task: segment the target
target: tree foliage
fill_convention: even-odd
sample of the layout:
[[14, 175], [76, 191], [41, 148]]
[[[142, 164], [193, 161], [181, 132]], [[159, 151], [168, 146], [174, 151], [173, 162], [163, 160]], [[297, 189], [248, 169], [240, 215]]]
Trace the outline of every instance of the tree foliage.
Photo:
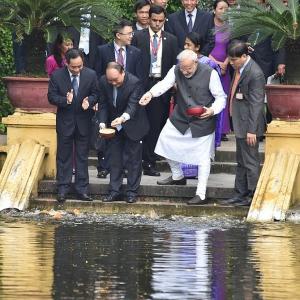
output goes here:
[[43, 71], [45, 58], [46, 42], [53, 41], [57, 33], [68, 26], [72, 26], [79, 31], [81, 27], [89, 27], [94, 31], [98, 33], [105, 38], [109, 37], [113, 24], [119, 19], [119, 12], [105, 0], [47, 0], [0, 0], [0, 24], [10, 28], [16, 35], [18, 40], [24, 40], [25, 48], [27, 45], [27, 58], [31, 58], [34, 60], [27, 64], [31, 73], [38, 73]]
[[[0, 44], [0, 79], [4, 76], [11, 75], [13, 72], [13, 58], [12, 43], [11, 32], [6, 29], [0, 26], [0, 37], [1, 35]], [[13, 112], [13, 108], [7, 98], [5, 86], [2, 80], [0, 80], [0, 118], [4, 117]], [[3, 133], [5, 130], [4, 124], [0, 123], [0, 133]]]

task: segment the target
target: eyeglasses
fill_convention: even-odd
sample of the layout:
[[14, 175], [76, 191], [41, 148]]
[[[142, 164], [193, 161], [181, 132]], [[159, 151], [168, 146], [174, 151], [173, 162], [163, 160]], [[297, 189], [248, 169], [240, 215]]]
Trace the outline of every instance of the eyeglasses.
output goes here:
[[122, 35], [134, 36], [134, 32], [132, 31], [132, 32], [125, 33], [117, 32]]

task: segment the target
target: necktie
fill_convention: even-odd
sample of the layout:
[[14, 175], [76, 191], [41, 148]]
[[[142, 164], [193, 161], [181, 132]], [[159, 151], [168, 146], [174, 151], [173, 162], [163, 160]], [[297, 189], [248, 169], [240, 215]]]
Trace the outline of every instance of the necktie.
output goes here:
[[117, 100], [116, 102], [117, 98], [117, 93], [118, 95], [117, 88], [115, 87], [113, 87], [113, 104], [115, 108], [117, 105]]
[[188, 27], [188, 32], [192, 32], [193, 26], [192, 16], [194, 16], [192, 14], [188, 14], [189, 20], [187, 25]]
[[72, 88], [75, 96], [77, 96], [79, 85], [78, 86], [78, 81], [77, 79], [78, 75], [72, 75]]
[[117, 63], [118, 63], [124, 67], [124, 60], [123, 53], [124, 49], [122, 48], [120, 48], [118, 52]]
[[158, 41], [158, 35], [155, 33], [153, 36], [153, 48], [155, 51], [157, 55]]
[[153, 66], [153, 62], [154, 64], [157, 60], [158, 44], [158, 35], [155, 33], [153, 36], [152, 46], [151, 53], [151, 68], [150, 73], [153, 74], [152, 68]]
[[241, 76], [239, 68], [238, 71], [237, 69], [234, 75], [234, 80], [231, 88], [230, 95], [230, 101], [229, 105], [230, 111], [230, 117], [232, 114], [232, 105], [233, 99], [235, 95], [237, 87], [238, 87], [238, 83]]

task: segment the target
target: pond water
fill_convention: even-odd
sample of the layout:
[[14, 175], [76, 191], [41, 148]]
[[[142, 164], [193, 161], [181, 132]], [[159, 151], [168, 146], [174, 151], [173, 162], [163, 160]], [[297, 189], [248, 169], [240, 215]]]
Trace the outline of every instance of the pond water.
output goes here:
[[300, 224], [249, 224], [240, 219], [214, 217], [200, 218], [188, 218], [174, 217], [170, 219], [150, 219], [140, 216], [103, 216], [78, 214], [74, 215], [64, 213], [59, 217], [51, 214], [36, 212], [27, 213], [11, 213], [0, 216], [0, 299], [92, 299], [115, 300], [156, 299], [160, 300], [217, 299], [300, 299]]

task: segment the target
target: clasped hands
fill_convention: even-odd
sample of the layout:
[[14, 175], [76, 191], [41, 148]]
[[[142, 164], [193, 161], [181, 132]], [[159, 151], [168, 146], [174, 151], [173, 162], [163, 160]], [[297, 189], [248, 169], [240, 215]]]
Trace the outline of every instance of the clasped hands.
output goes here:
[[[67, 92], [66, 99], [67, 97], [67, 104], [72, 104], [74, 96], [74, 92], [72, 88], [70, 92]], [[89, 108], [89, 104], [88, 97], [85, 97], [82, 102], [82, 106], [81, 104], [83, 110], [87, 110]]]

